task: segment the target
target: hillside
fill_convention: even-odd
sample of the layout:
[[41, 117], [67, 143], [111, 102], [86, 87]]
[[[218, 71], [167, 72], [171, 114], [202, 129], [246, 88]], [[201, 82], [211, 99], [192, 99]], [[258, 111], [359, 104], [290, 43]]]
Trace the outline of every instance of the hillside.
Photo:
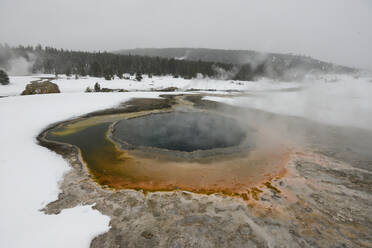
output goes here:
[[124, 73], [135, 74], [145, 74], [158, 76], [167, 75], [189, 79], [201, 76], [218, 79], [248, 81], [253, 81], [264, 77], [282, 81], [301, 81], [306, 75], [331, 74], [348, 74], [358, 72], [356, 69], [324, 62], [303, 56], [284, 54], [265, 54], [253, 51], [198, 49], [176, 48], [123, 50], [115, 53], [101, 52], [91, 52], [73, 51], [39, 46], [35, 47], [29, 46], [10, 47], [0, 44], [0, 67], [11, 74], [14, 68], [22, 64], [26, 72], [70, 75], [103, 77], [110, 80], [115, 76], [122, 78]]
[[121, 50], [114, 52], [120, 54], [126, 54], [157, 57], [172, 58], [183, 60], [206, 61], [213, 62], [237, 64], [238, 65], [249, 64], [253, 65], [265, 64], [266, 70], [273, 78], [281, 78], [296, 78], [308, 73], [354, 73], [358, 71], [357, 69], [321, 61], [307, 56], [287, 54], [271, 53], [265, 53], [249, 50], [227, 50], [198, 48], [138, 48], [136, 49]]

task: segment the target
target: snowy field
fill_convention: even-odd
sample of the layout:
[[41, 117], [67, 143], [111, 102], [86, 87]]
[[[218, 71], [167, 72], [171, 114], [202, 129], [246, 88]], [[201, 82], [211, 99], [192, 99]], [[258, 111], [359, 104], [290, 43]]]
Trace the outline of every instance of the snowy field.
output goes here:
[[52, 123], [73, 117], [85, 113], [113, 106], [132, 97], [156, 97], [158, 93], [126, 93], [125, 95], [118, 93], [103, 94], [97, 93], [74, 93], [72, 94], [57, 94], [26, 96], [20, 96], [0, 98], [0, 112], [1, 116], [0, 129], [1, 144], [0, 155], [0, 197], [1, 201], [0, 208], [0, 247], [8, 248], [35, 247], [88, 247], [92, 238], [97, 235], [108, 230], [109, 218], [92, 209], [91, 206], [82, 206], [64, 211], [58, 215], [50, 216], [37, 211], [42, 208], [49, 202], [57, 199], [58, 191], [58, 182], [69, 168], [69, 164], [58, 155], [43, 147], [36, 144], [36, 137], [40, 131]]
[[[339, 77], [337, 83], [334, 76], [310, 82], [295, 83], [280, 83], [267, 80], [255, 82], [246, 82], [199, 79], [190, 80], [168, 77], [157, 77], [149, 78], [145, 76], [142, 82], [131, 80], [117, 80], [108, 81], [98, 78], [85, 78], [75, 79], [64, 76], [52, 82], [57, 83], [62, 93], [56, 94], [25, 96], [19, 95], [30, 81], [37, 80], [39, 76], [10, 77], [10, 86], [0, 86], [0, 96], [9, 96], [0, 99], [0, 135], [2, 143], [0, 151], [0, 220], [0, 247], [88, 247], [92, 237], [109, 229], [109, 218], [92, 209], [91, 206], [82, 206], [67, 210], [58, 215], [48, 216], [39, 211], [47, 203], [56, 199], [58, 192], [58, 182], [70, 166], [61, 157], [36, 143], [36, 136], [51, 123], [64, 120], [89, 112], [114, 106], [133, 97], [156, 97], [164, 92], [143, 92], [170, 87], [176, 87], [182, 90], [194, 89], [219, 91], [214, 93], [223, 93], [230, 90], [239, 90], [247, 92], [246, 96], [224, 97], [206, 97], [212, 100], [222, 101], [234, 105], [250, 107], [281, 114], [300, 116], [322, 122], [340, 125], [347, 125], [372, 129], [372, 82], [370, 78]], [[115, 93], [83, 93], [87, 86], [92, 88], [97, 81], [102, 87], [126, 89], [135, 92]]]
[[[248, 91], [273, 90], [287, 88], [297, 87], [299, 83], [279, 83], [268, 80], [263, 80], [258, 83], [254, 82], [240, 81], [230, 81], [210, 79], [194, 79], [188, 80], [181, 78], [174, 78], [170, 76], [156, 77], [148, 78], [145, 74], [142, 81], [138, 82], [133, 79], [124, 79], [104, 80], [103, 78], [85, 77], [77, 79], [73, 77], [67, 77], [63, 75], [60, 75], [58, 80], [51, 80], [58, 85], [60, 90], [62, 93], [83, 92], [85, 91], [87, 87], [94, 88], [94, 84], [98, 82], [102, 88], [119, 89], [124, 89], [130, 91], [144, 91], [159, 90], [170, 87], [177, 87], [181, 91], [191, 90], [236, 91]], [[26, 85], [31, 81], [40, 79], [40, 77], [54, 77], [54, 75], [36, 75], [32, 76], [15, 76], [10, 78], [10, 85], [4, 86], [0, 85], [0, 96], [15, 95], [19, 95], [24, 90]]]

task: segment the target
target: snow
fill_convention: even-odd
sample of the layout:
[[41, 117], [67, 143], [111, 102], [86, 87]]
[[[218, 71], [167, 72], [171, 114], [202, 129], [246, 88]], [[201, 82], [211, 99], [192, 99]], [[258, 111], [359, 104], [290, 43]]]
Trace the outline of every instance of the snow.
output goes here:
[[38, 80], [38, 77], [34, 76], [11, 76], [9, 77], [10, 81], [10, 84], [8, 85], [1, 85], [0, 83], [0, 96], [17, 95], [21, 94], [21, 92], [25, 89], [26, 83], [27, 85], [30, 81], [37, 80]]
[[[180, 91], [184, 91], [194, 89], [200, 90], [227, 91], [258, 91], [262, 89], [271, 90], [295, 87], [298, 83], [279, 83], [268, 80], [262, 80], [258, 82], [238, 81], [231, 81], [203, 78], [188, 79], [178, 78], [174, 78], [171, 76], [162, 76], [160, 77], [154, 76], [150, 78], [144, 74], [143, 80], [139, 82], [133, 79], [122, 79], [116, 78], [112, 80], [104, 80], [103, 78], [87, 77], [83, 77], [76, 79], [73, 77], [67, 77], [64, 75], [60, 75], [58, 79], [51, 81], [58, 85], [60, 90], [62, 93], [83, 92], [85, 91], [87, 87], [94, 88], [94, 84], [98, 82], [102, 88], [123, 89], [130, 91], [148, 91], [162, 89], [170, 87], [177, 87]], [[35, 75], [33, 76], [14, 76], [10, 77], [10, 84], [6, 86], [0, 85], [0, 96], [19, 95], [30, 81], [37, 80], [41, 77], [55, 77], [52, 75]]]
[[90, 242], [93, 237], [108, 230], [109, 218], [92, 209], [91, 206], [81, 206], [66, 210], [57, 215], [46, 215], [39, 211], [47, 203], [56, 199], [59, 191], [58, 182], [69, 168], [68, 163], [60, 156], [43, 147], [36, 144], [36, 137], [40, 131], [52, 123], [85, 113], [109, 107], [134, 97], [157, 97], [158, 93], [84, 93], [56, 94], [25, 96], [19, 96], [0, 98], [0, 113], [1, 117], [0, 128], [1, 145], [0, 154], [0, 197], [1, 201], [0, 208], [0, 247], [12, 248], [33, 247], [88, 247]]
[[233, 105], [258, 109], [274, 113], [301, 117], [328, 124], [342, 126], [348, 126], [366, 129], [372, 129], [372, 104], [371, 100], [372, 92], [372, 80], [369, 78], [361, 78], [357, 79], [350, 77], [340, 77], [337, 82], [321, 81], [317, 81], [310, 83], [306, 83], [298, 84], [300, 90], [283, 90], [277, 91], [267, 90], [263, 90], [252, 95], [231, 98], [221, 97], [206, 97], [206, 99], [223, 102]]

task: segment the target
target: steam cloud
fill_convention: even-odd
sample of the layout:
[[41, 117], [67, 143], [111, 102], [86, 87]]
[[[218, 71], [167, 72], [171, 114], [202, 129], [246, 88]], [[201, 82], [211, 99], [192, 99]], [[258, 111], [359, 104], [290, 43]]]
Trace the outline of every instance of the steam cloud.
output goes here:
[[10, 49], [8, 49], [0, 45], [0, 68], [2, 68], [10, 75], [15, 76], [19, 76], [28, 75], [32, 74], [32, 69], [37, 57], [35, 54], [31, 53], [27, 53], [27, 58], [15, 53]]
[[287, 146], [304, 147], [312, 147], [321, 151], [329, 152], [335, 156], [350, 162], [362, 168], [371, 170], [370, 166], [372, 145], [372, 107], [370, 97], [372, 93], [372, 82], [370, 77], [355, 78], [351, 76], [339, 76], [321, 78], [314, 82], [300, 83], [291, 83], [276, 85], [276, 89], [263, 87], [258, 92], [251, 92], [249, 96], [231, 98], [221, 97], [207, 97], [206, 99], [225, 103], [239, 107], [243, 109], [234, 113], [231, 109], [227, 108], [226, 113], [259, 130], [258, 144], [265, 149], [273, 149]]
[[8, 63], [8, 72], [9, 74], [14, 76], [18, 75], [28, 75], [32, 73], [32, 68], [34, 64], [35, 60], [36, 59], [28, 60], [27, 60], [23, 57], [15, 57], [17, 58], [12, 58]]

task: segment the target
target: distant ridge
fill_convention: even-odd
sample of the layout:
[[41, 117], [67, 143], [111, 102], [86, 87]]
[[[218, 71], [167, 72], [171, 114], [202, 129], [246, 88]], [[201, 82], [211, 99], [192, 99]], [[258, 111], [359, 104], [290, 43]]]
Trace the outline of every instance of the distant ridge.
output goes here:
[[318, 73], [354, 73], [359, 71], [357, 69], [349, 67], [326, 62], [312, 58], [308, 56], [288, 54], [270, 53], [264, 53], [251, 50], [226, 50], [218, 49], [196, 48], [137, 48], [135, 49], [127, 49], [116, 51], [114, 52], [119, 54], [148, 56], [155, 57], [161, 57], [197, 61], [199, 60], [213, 62], [227, 63], [239, 65], [246, 64], [256, 65], [264, 63], [266, 67], [271, 69], [274, 74], [279, 74], [284, 71], [293, 78], [293, 73], [297, 74]]

